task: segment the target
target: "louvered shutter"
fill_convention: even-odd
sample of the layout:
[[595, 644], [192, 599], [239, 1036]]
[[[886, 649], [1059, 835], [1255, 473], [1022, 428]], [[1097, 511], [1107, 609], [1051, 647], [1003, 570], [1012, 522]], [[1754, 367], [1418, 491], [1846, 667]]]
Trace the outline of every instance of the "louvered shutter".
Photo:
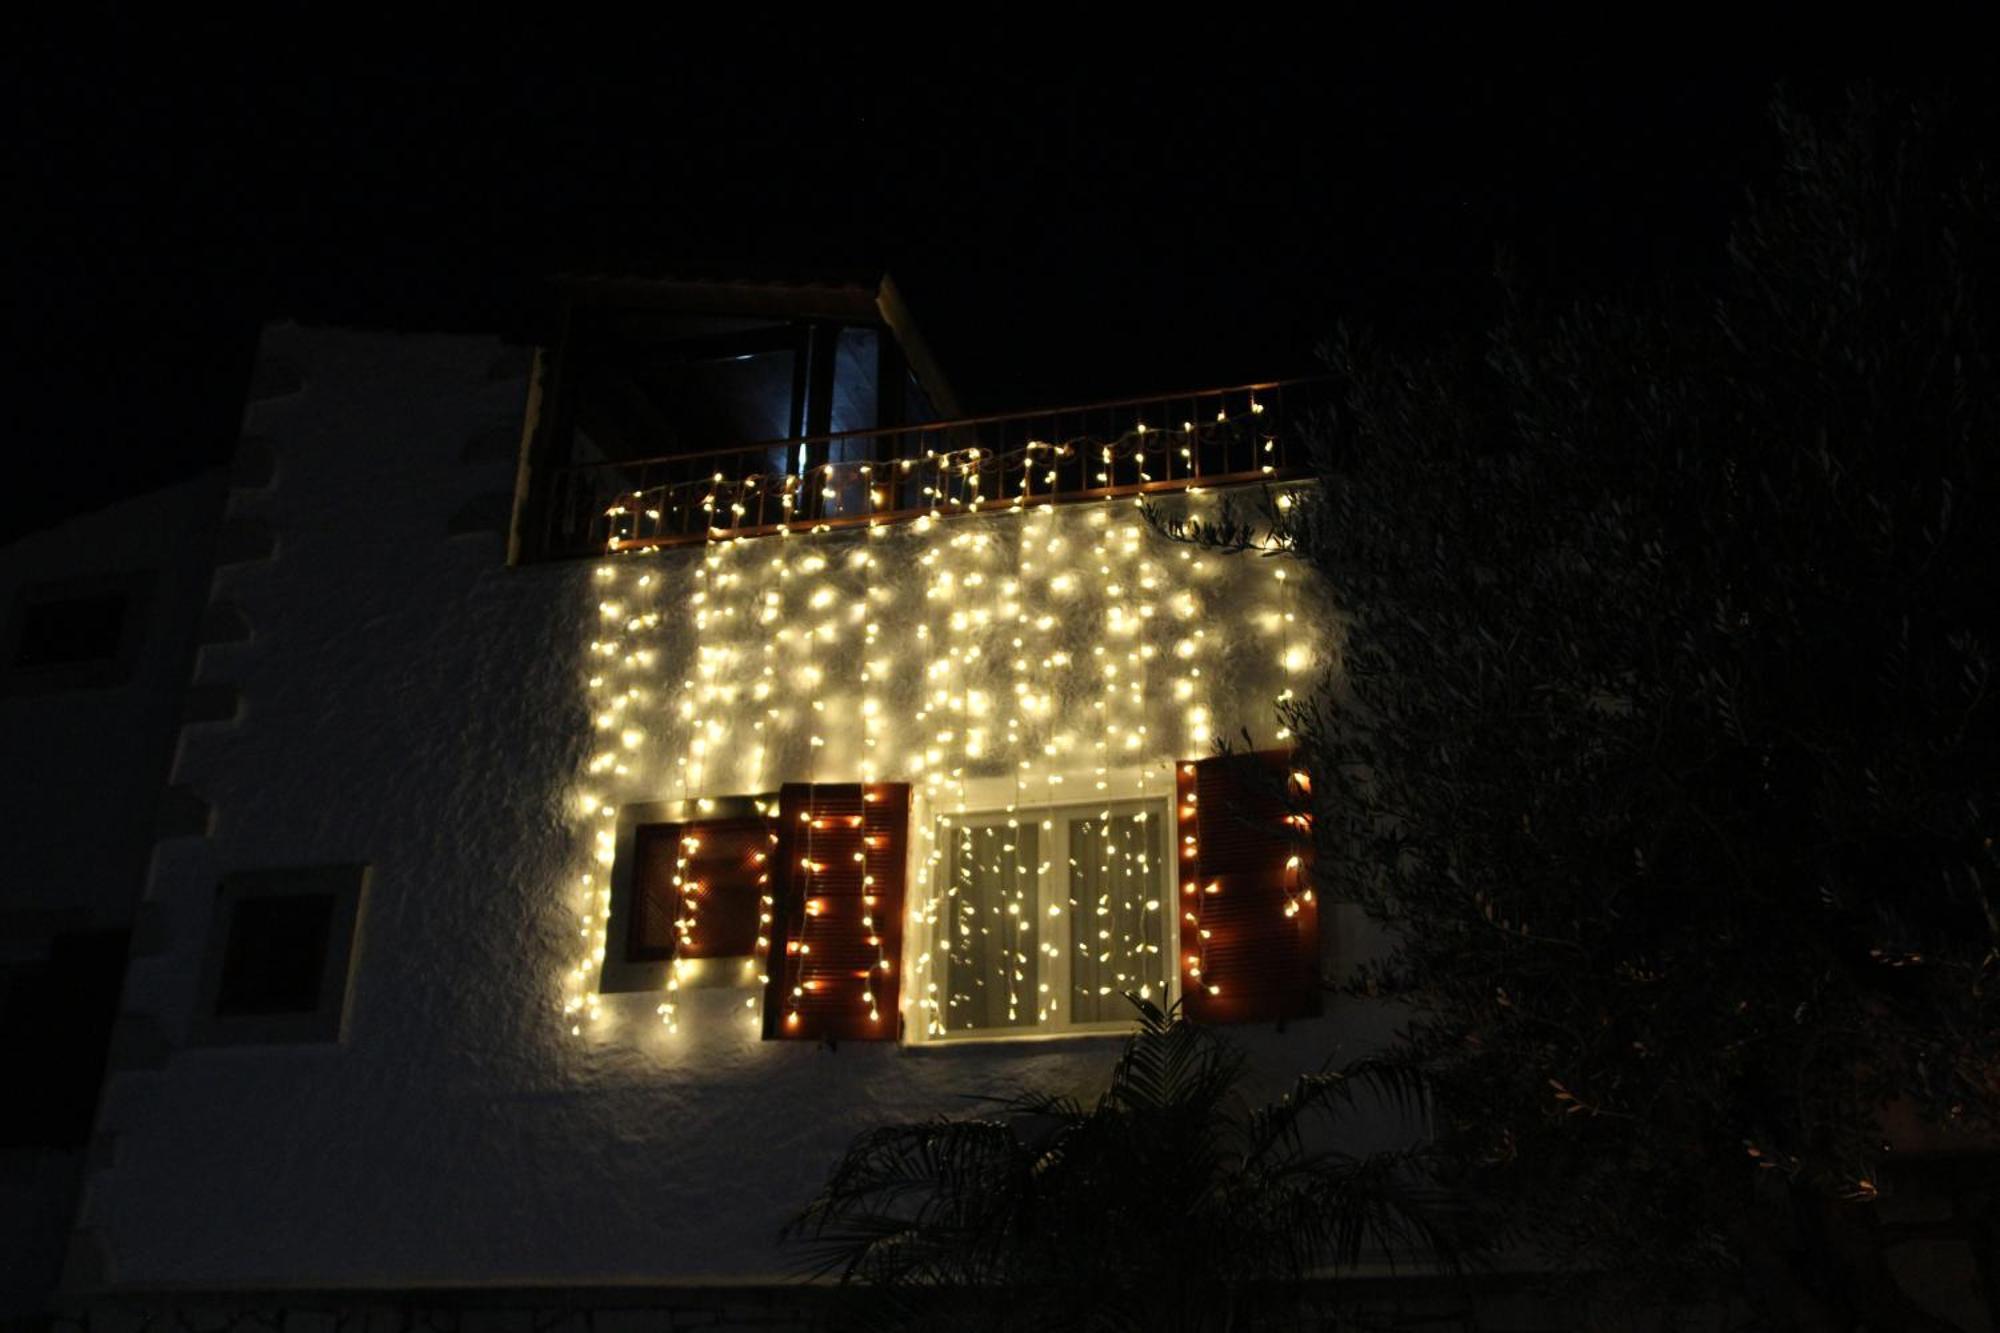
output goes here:
[[781, 790], [772, 882], [776, 900], [764, 1016], [766, 1039], [893, 1040], [898, 1038], [900, 963], [904, 910], [909, 789], [906, 784], [788, 784]]
[[1264, 751], [1185, 761], [1177, 769], [1176, 841], [1182, 904], [1180, 962], [1185, 1012], [1198, 1023], [1246, 1023], [1306, 1017], [1319, 1013], [1317, 910], [1309, 876], [1311, 852], [1309, 802], [1305, 775], [1296, 771], [1289, 751]]
[[638, 826], [634, 836], [633, 910], [630, 915], [627, 955], [631, 961], [743, 957], [754, 953], [770, 846], [771, 821], [758, 817], [735, 817]]

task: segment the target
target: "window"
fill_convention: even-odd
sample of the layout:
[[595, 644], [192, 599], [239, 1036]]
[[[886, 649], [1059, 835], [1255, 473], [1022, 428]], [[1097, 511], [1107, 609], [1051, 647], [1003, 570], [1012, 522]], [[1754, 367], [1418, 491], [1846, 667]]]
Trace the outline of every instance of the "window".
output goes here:
[[626, 310], [603, 310], [579, 319], [566, 360], [570, 460], [579, 463], [640, 459], [790, 437], [802, 433], [803, 332], [790, 324], [724, 319], [701, 321], [663, 318]]
[[238, 873], [226, 877], [219, 888], [193, 1033], [195, 1040], [212, 1043], [336, 1042], [343, 1036], [355, 936], [368, 872], [366, 866], [328, 866]]
[[770, 845], [770, 820], [756, 816], [678, 824], [646, 824], [635, 829], [634, 897], [627, 949], [628, 957], [640, 960], [746, 957], [753, 954]]
[[586, 303], [576, 307], [546, 383], [549, 396], [537, 415], [533, 475], [521, 539], [530, 558], [596, 553], [613, 534], [609, 510], [618, 497], [675, 494], [706, 479], [726, 460], [714, 451], [730, 450], [726, 470], [769, 475], [796, 470], [786, 441], [807, 433], [813, 420], [824, 421], [830, 376], [814, 374], [812, 329], [805, 321], [780, 317], [698, 314], [640, 306]]
[[608, 939], [624, 947], [606, 955], [598, 984], [604, 992], [708, 987], [761, 987], [763, 1036], [773, 1040], [895, 1040], [897, 1034], [909, 790], [905, 784], [788, 784], [776, 794], [637, 804], [619, 810], [614, 849]]
[[[890, 423], [883, 419], [881, 383], [879, 378], [882, 335], [876, 328], [849, 326], [837, 330], [833, 392], [828, 428], [833, 432], [868, 431]], [[833, 455], [837, 459], [847, 456], [837, 446]]]
[[57, 581], [27, 587], [18, 594], [0, 642], [0, 687], [10, 694], [117, 685], [130, 678], [143, 638], [146, 608], [153, 584], [153, 574], [143, 572]]
[[[1219, 756], [1175, 764], [1173, 795], [923, 817], [929, 830], [912, 862], [908, 783], [787, 784], [777, 794], [629, 805], [618, 810], [602, 991], [668, 991], [704, 986], [762, 990], [759, 1019], [765, 1040], [928, 1042], [1129, 1031], [1134, 1017], [1128, 995], [1165, 1006], [1184, 995], [1189, 1016], [1207, 1024], [1283, 1022], [1319, 1012], [1319, 932], [1310, 877], [1310, 785], [1285, 752]], [[998, 779], [967, 792], [969, 799], [1003, 800]], [[912, 971], [906, 1010], [901, 971]], [[660, 1010], [673, 1025], [672, 998]]]
[[329, 945], [334, 896], [325, 892], [248, 898], [236, 903], [224, 950], [215, 1008], [217, 1016], [312, 1013], [318, 1006], [320, 978]]
[[[753, 984], [759, 972], [755, 957], [765, 915], [777, 801], [776, 796], [712, 799], [697, 810], [682, 802], [641, 803], [623, 807], [618, 813], [611, 887], [610, 951], [599, 983], [604, 991], [661, 990], [672, 975], [687, 986]], [[729, 967], [715, 960], [742, 960]]]
[[122, 640], [125, 622], [130, 609], [130, 595], [120, 590], [32, 604], [24, 610], [21, 629], [11, 664], [15, 669], [31, 669], [115, 658]]
[[[877, 461], [888, 446], [876, 430], [938, 419], [937, 400], [950, 401], [942, 381], [921, 379], [875, 288], [657, 284], [585, 284], [579, 288], [541, 387], [521, 538], [527, 559], [595, 554], [609, 541], [659, 536], [679, 540], [704, 533], [711, 511], [703, 507], [712, 479], [804, 477], [829, 462]], [[732, 497], [752, 527], [802, 521], [827, 498], [808, 486], [795, 498], [766, 483], [754, 497]]]
[[28, 1146], [78, 1148], [89, 1142], [112, 1027], [118, 1012], [130, 931], [115, 929], [58, 934], [48, 941], [46, 957], [0, 963], [0, 1048], [15, 1094], [0, 1100], [0, 1149]]
[[924, 1038], [940, 1038], [1126, 1029], [1133, 1016], [1127, 992], [1164, 1004], [1173, 995], [1175, 914], [1166, 848], [1167, 806], [1160, 801], [1127, 801], [1030, 813], [945, 816], [937, 820], [934, 882], [920, 914], [929, 933], [921, 978]]

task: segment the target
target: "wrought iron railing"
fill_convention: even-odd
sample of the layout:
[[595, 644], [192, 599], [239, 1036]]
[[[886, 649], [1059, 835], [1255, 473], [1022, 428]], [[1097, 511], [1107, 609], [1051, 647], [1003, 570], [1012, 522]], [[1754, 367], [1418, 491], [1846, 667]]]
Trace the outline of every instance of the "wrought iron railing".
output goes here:
[[543, 473], [528, 533], [530, 553], [549, 558], [899, 521], [1137, 494], [1229, 486], [1299, 475], [1307, 460], [1300, 432], [1329, 402], [1327, 380], [1294, 380], [884, 429], [752, 443], [720, 450], [554, 467]]

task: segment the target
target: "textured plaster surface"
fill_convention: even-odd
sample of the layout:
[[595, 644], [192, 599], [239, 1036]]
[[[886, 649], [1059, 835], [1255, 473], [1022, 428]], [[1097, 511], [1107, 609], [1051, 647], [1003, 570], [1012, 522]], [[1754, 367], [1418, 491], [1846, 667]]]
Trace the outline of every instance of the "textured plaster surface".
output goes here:
[[[329, 863], [370, 864], [370, 899], [358, 932], [347, 1041], [337, 1047], [180, 1050], [163, 1070], [115, 1079], [102, 1118], [118, 1136], [116, 1167], [95, 1177], [86, 1215], [117, 1285], [308, 1287], [761, 1280], [789, 1267], [775, 1236], [854, 1133], [882, 1121], [966, 1109], [962, 1096], [1048, 1085], [1088, 1093], [1104, 1079], [1116, 1043], [1098, 1039], [924, 1048], [848, 1043], [836, 1050], [756, 1040], [742, 988], [684, 990], [677, 1034], [659, 1025], [653, 994], [609, 995], [581, 1038], [561, 1015], [567, 969], [578, 957], [579, 876], [600, 873], [580, 796], [677, 798], [687, 740], [675, 713], [696, 645], [675, 623], [704, 566], [699, 550], [616, 561], [616, 580], [650, 572], [662, 613], [631, 772], [613, 785], [587, 773], [607, 734], [594, 726], [586, 678], [604, 674], [604, 582], [591, 561], [507, 568], [497, 538], [447, 536], [448, 519], [468, 495], [509, 483], [511, 460], [463, 462], [465, 440], [521, 418], [526, 380], [488, 378], [500, 345], [477, 338], [370, 335], [274, 327], [265, 346], [303, 369], [303, 392], [253, 407], [249, 428], [274, 443], [278, 481], [267, 494], [236, 497], [234, 513], [267, 520], [279, 539], [275, 559], [219, 570], [214, 594], [244, 609], [255, 639], [203, 648], [196, 680], [236, 685], [244, 703], [236, 721], [187, 731], [175, 775], [213, 801], [213, 836], [162, 845], [150, 890], [174, 925], [166, 952], [134, 962], [125, 1004], [185, 1036], [218, 880], [229, 871]], [[1230, 614], [1261, 600], [1268, 571], [1240, 561], [1203, 592], [1206, 659], [1217, 683], [1240, 665], [1227, 697], [1210, 697], [1218, 734], [1248, 723], [1267, 736], [1278, 672], [1271, 644]], [[815, 757], [800, 716], [776, 726], [759, 771], [712, 774], [717, 795], [741, 782], [857, 776], [840, 758], [859, 713], [828, 692], [828, 743]], [[1380, 1018], [1345, 1010], [1334, 1018], [1242, 1034], [1274, 1081], [1379, 1038]], [[884, 588], [881, 641], [909, 653], [926, 539], [912, 530], [868, 545]], [[802, 560], [816, 538], [737, 547], [748, 593], [750, 561]], [[1151, 721], [1148, 760], [1163, 765], [1188, 739], [1164, 712]], [[761, 677], [763, 638], [743, 632], [729, 678], [748, 686]], [[888, 710], [902, 730], [878, 752], [908, 754], [917, 735], [912, 694]], [[830, 680], [857, 670], [836, 644], [817, 659]], [[728, 764], [749, 764], [752, 732], [723, 738]], [[1005, 516], [939, 524], [939, 533], [1016, 524]], [[811, 696], [789, 685], [776, 705], [799, 715]], [[991, 589], [957, 594], [957, 608], [991, 603]], [[700, 705], [744, 728], [751, 711]], [[912, 776], [885, 758], [882, 778]]]

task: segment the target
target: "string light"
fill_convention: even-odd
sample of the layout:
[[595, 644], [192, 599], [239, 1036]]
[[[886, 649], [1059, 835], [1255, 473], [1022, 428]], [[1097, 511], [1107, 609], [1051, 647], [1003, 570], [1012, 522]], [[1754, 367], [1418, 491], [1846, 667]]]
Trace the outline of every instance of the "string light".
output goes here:
[[998, 501], [1017, 509], [1058, 492], [1063, 472], [1074, 464], [1073, 478], [1124, 496], [1167, 485], [1185, 486], [1191, 495], [1204, 488], [1191, 483], [1223, 484], [1270, 479], [1285, 467], [1278, 436], [1265, 417], [1267, 404], [1251, 392], [1248, 414], [1217, 410], [1212, 422], [1183, 419], [1175, 429], [1137, 421], [1113, 439], [1079, 436], [1066, 441], [1028, 440], [1021, 447], [997, 451], [980, 446], [924, 451], [923, 457], [896, 460], [897, 481], [884, 485], [871, 461], [833, 460], [804, 469], [804, 445], [797, 468], [775, 475], [746, 474], [731, 481], [720, 471], [619, 494], [602, 510], [609, 550], [651, 550], [692, 537], [722, 540], [738, 536], [793, 535], [850, 523], [868, 528], [908, 512], [899, 478], [916, 467], [929, 467], [937, 474], [913, 493], [933, 516], [987, 511]]
[[[565, 971], [564, 1016], [580, 1035], [606, 1011], [595, 984], [606, 946], [617, 809], [676, 789], [689, 812], [725, 793], [759, 794], [783, 779], [911, 783], [910, 983], [900, 989], [917, 1033], [944, 1036], [970, 1025], [949, 1015], [966, 968], [982, 973], [1006, 1022], [1026, 1027], [1089, 1020], [1088, 998], [1132, 984], [1167, 995], [1177, 974], [1161, 958], [1173, 945], [1178, 819], [1154, 817], [1147, 799], [1176, 758], [1204, 754], [1224, 721], [1258, 724], [1274, 689], [1312, 664], [1295, 637], [1299, 583], [1261, 576], [1269, 564], [1219, 561], [1164, 542], [1129, 506], [1136, 487], [1188, 483], [1208, 456], [1210, 432], [1270, 445], [1261, 403], [1202, 424], [1144, 423], [1113, 442], [1034, 440], [1009, 453], [966, 447], [883, 463], [832, 461], [777, 476], [707, 476], [684, 486], [629, 493], [610, 506], [612, 558], [589, 574], [594, 636], [586, 656], [594, 742], [583, 764], [595, 803], [584, 814], [597, 864], [576, 890], [580, 951]], [[777, 970], [768, 956], [777, 898], [768, 865], [759, 869], [758, 977], [780, 973], [781, 1026], [798, 1027], [805, 995], [835, 983], [812, 946], [846, 908], [804, 912]], [[838, 854], [874, 877], [882, 847], [807, 826], [801, 870], [811, 884]], [[698, 834], [677, 849], [675, 949], [700, 938], [705, 887], [689, 869]], [[1258, 617], [1277, 615], [1275, 660], [1239, 666], [1236, 648]], [[661, 549], [657, 536], [685, 520], [709, 538], [693, 558]], [[1063, 476], [1094, 482], [1103, 493], [1089, 506], [1057, 505]], [[857, 994], [880, 1023], [875, 977], [898, 966], [881, 947]], [[677, 1031], [679, 967], [670, 967], [660, 1018]], [[869, 902], [856, 921], [869, 939], [885, 938]], [[977, 890], [966, 890], [960, 869], [977, 870]]]

